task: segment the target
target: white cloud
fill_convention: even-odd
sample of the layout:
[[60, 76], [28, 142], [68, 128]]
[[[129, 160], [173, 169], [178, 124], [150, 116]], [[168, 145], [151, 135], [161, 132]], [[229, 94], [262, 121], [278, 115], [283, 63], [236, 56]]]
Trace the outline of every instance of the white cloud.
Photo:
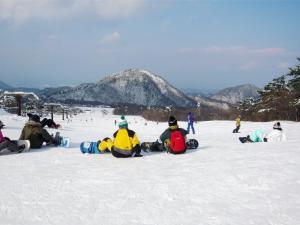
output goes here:
[[96, 15], [101, 18], [110, 19], [129, 16], [138, 11], [144, 4], [146, 0], [0, 0], [0, 20], [10, 21], [16, 23], [22, 23], [27, 20], [31, 18], [57, 18], [82, 14], [92, 15]]
[[104, 35], [100, 40], [99, 43], [102, 44], [106, 44], [114, 42], [119, 40], [121, 36], [118, 31], [117, 33], [115, 30], [115, 32], [108, 34]]

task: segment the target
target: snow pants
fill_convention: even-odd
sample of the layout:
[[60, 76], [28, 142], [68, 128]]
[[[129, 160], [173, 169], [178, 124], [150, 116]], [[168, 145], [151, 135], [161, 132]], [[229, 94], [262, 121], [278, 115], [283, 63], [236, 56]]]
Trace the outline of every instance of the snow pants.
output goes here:
[[0, 143], [0, 151], [7, 148], [9, 150], [13, 152], [16, 151], [18, 151], [18, 147], [17, 143], [16, 143], [13, 141], [6, 139], [4, 141]]
[[136, 145], [132, 150], [132, 151], [130, 155], [122, 154], [122, 153], [115, 150], [114, 151], [114, 147], [113, 146], [111, 152], [114, 157], [119, 158], [125, 158], [132, 157], [136, 152], [136, 154], [140, 154], [141, 153], [141, 149], [140, 145]]
[[190, 127], [192, 130], [193, 134], [195, 134], [195, 132], [194, 128], [193, 123], [188, 123], [187, 132], [190, 133]]
[[240, 126], [237, 126], [233, 131], [233, 133], [238, 133], [238, 132], [240, 128]]

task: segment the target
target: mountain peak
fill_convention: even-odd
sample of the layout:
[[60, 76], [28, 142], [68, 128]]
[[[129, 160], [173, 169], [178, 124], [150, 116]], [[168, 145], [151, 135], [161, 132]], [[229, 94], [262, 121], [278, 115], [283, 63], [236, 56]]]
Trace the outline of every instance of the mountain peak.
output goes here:
[[232, 87], [226, 88], [218, 92], [211, 97], [213, 99], [217, 100], [234, 104], [247, 98], [252, 97], [257, 97], [259, 88], [252, 84], [242, 84], [244, 85], [240, 85]]
[[52, 96], [54, 99], [61, 100], [89, 101], [100, 102], [110, 105], [121, 104], [132, 104], [150, 106], [163, 106], [167, 105], [178, 106], [191, 106], [195, 104], [195, 101], [187, 96], [179, 90], [174, 87], [161, 77], [146, 70], [140, 69], [126, 69], [126, 70], [116, 73], [110, 76], [108, 76], [94, 84], [80, 85], [68, 91], [62, 95], [58, 94]]

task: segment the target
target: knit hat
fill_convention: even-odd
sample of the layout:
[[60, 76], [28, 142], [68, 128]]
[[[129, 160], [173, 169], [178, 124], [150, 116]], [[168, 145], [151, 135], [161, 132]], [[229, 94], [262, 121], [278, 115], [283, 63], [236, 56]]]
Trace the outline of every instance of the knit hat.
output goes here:
[[120, 119], [118, 121], [118, 126], [121, 127], [127, 127], [128, 125], [127, 120], [126, 120], [124, 115], [122, 115]]
[[174, 116], [170, 116], [168, 122], [169, 126], [176, 126], [177, 125], [177, 121], [175, 117]]
[[280, 122], [278, 122], [273, 125], [273, 129], [280, 129], [281, 127], [281, 126]]
[[40, 123], [40, 117], [37, 115], [32, 115], [30, 118], [31, 120], [35, 122]]

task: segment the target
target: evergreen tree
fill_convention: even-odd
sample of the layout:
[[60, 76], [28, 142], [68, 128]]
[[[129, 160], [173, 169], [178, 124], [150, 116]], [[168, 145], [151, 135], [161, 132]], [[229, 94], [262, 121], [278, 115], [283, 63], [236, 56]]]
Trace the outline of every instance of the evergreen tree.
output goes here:
[[[262, 91], [258, 91], [259, 95], [258, 101], [251, 101], [250, 99], [246, 99], [243, 103], [240, 104], [239, 110], [243, 112], [253, 120], [275, 120], [279, 119], [292, 120], [300, 120], [300, 64], [288, 70], [291, 70], [287, 75], [283, 75], [275, 79], [271, 82], [266, 85]], [[300, 58], [296, 58], [300, 62]]]
[[299, 62], [299, 64], [294, 67], [289, 69], [291, 71], [287, 75], [291, 77], [291, 81], [290, 79], [289, 84], [293, 89], [296, 93], [297, 94], [299, 94], [300, 92], [300, 58], [297, 58], [297, 59]]

